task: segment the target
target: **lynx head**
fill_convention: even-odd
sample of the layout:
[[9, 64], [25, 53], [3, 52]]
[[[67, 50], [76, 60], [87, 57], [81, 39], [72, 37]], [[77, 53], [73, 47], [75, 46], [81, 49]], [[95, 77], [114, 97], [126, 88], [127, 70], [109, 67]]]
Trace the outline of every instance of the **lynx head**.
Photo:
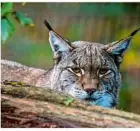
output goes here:
[[54, 32], [46, 20], [45, 23], [49, 30], [49, 40], [53, 53], [55, 63], [53, 71], [51, 78], [51, 85], [53, 89], [56, 89], [60, 91], [65, 92], [77, 98], [88, 101], [89, 103], [93, 105], [97, 105], [105, 107], [111, 107], [115, 106], [117, 102], [118, 90], [120, 86], [121, 82], [121, 78], [119, 70], [119, 67], [123, 57], [124, 53], [128, 47], [131, 39], [135, 33], [140, 29], [136, 30], [127, 37], [124, 39], [117, 41], [111, 43], [106, 45], [102, 44], [83, 41], [70, 42], [67, 40], [63, 38], [55, 32]]

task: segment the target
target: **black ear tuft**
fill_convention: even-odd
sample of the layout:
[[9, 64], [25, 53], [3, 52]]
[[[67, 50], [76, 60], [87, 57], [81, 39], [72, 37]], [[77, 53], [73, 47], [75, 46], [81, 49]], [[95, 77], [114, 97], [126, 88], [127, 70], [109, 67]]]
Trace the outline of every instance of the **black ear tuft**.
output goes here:
[[44, 20], [44, 21], [45, 26], [50, 30], [48, 31], [53, 31], [52, 27], [50, 25], [47, 20]]
[[137, 29], [130, 34], [130, 36], [134, 36], [140, 29], [139, 27], [138, 29]]

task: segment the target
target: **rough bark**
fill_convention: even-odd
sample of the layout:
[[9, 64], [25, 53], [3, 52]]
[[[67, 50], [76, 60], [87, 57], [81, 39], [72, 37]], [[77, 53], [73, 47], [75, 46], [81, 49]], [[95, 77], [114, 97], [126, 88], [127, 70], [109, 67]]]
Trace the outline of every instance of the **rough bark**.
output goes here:
[[2, 82], [6, 80], [10, 81], [14, 81], [23, 82], [30, 85], [41, 87], [49, 88], [49, 76], [51, 71], [49, 71], [42, 69], [30, 67], [28, 67], [19, 63], [13, 61], [5, 60], [1, 60], [1, 78]]
[[[1, 85], [2, 111], [2, 127], [140, 127], [140, 116], [135, 114], [122, 111], [114, 109], [109, 109], [96, 106], [90, 106], [86, 103], [82, 101], [71, 98], [71, 96], [57, 92], [48, 88], [42, 88], [31, 86], [21, 83], [10, 83], [2, 81], [7, 79], [5, 74], [5, 78], [1, 80], [4, 84]], [[67, 102], [68, 98], [73, 100], [71, 102]], [[3, 72], [7, 72], [6, 69], [5, 71], [1, 71]], [[14, 69], [12, 66], [12, 70]], [[11, 75], [13, 78], [15, 77]], [[2, 68], [5, 69], [7, 68]]]
[[[32, 126], [39, 127], [140, 127], [140, 116], [135, 114], [125, 112], [114, 109], [106, 109], [101, 107], [95, 106], [90, 106], [83, 102], [78, 100], [75, 100], [69, 104], [66, 104], [65, 101], [66, 98], [70, 98], [71, 97], [51, 90], [42, 88], [32, 87], [21, 86], [17, 87], [9, 85], [3, 85], [3, 83], [1, 87], [2, 97], [1, 95], [2, 101], [2, 127], [5, 127], [5, 121], [8, 120], [16, 121], [17, 124], [16, 127], [34, 127]], [[48, 121], [50, 122], [50, 126], [48, 126]]]

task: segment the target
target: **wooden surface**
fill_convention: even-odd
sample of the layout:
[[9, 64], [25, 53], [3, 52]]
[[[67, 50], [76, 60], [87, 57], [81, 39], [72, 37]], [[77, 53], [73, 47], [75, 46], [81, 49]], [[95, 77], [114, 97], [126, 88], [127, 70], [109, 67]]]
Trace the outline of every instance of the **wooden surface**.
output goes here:
[[135, 114], [125, 112], [114, 109], [109, 109], [96, 106], [88, 106], [87, 103], [77, 100], [75, 100], [68, 104], [65, 103], [65, 99], [68, 98], [70, 99], [71, 97], [55, 91], [48, 89], [41, 88], [37, 87], [19, 86], [18, 87], [9, 85], [6, 85], [2, 84], [1, 88], [2, 96], [1, 94], [2, 102], [2, 127], [74, 127], [72, 128], [81, 127], [140, 127], [140, 116]]

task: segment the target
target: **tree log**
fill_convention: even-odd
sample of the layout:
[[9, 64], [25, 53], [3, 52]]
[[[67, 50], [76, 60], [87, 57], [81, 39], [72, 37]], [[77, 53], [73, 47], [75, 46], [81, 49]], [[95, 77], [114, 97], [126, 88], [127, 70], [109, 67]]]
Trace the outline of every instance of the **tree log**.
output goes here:
[[[28, 81], [28, 85], [22, 83], [18, 84], [14, 83], [5, 83], [4, 80], [15, 80], [19, 80], [19, 79], [10, 79], [13, 78], [18, 78], [16, 73], [17, 67], [12, 66], [12, 67], [8, 64], [8, 68], [4, 68], [7, 66], [2, 64], [4, 71], [2, 71], [2, 78], [1, 90], [2, 96], [1, 94], [2, 108], [2, 127], [74, 127], [72, 128], [81, 127], [136, 127], [140, 127], [140, 115], [135, 114], [122, 111], [115, 109], [110, 109], [97, 106], [90, 106], [85, 102], [75, 99], [68, 95], [52, 90], [48, 88], [43, 88], [31, 86], [33, 83], [30, 85], [30, 81]], [[29, 67], [24, 68], [24, 72], [29, 71]], [[24, 81], [23, 77], [20, 73], [20, 80], [20, 81]], [[10, 77], [5, 75], [4, 72], [8, 74], [9, 70]], [[46, 70], [37, 69], [44, 73]], [[23, 70], [18, 72], [23, 74]], [[20, 68], [24, 66], [21, 65]], [[12, 72], [14, 74], [12, 77]], [[36, 76], [34, 74], [34, 79]], [[68, 100], [73, 100], [69, 102]], [[34, 67], [34, 71], [36, 70]], [[32, 77], [33, 79], [33, 74]]]
[[[31, 87], [21, 86], [17, 87], [9, 85], [3, 85], [3, 83], [1, 87], [2, 97], [1, 95], [2, 101], [2, 127], [4, 127], [8, 125], [8, 127], [140, 127], [140, 116], [135, 114], [117, 110], [115, 109], [109, 109], [96, 106], [90, 106], [86, 103], [78, 100], [75, 100], [69, 104], [66, 104], [65, 101], [66, 98], [70, 98], [70, 96], [48, 89], [41, 88], [35, 87]], [[17, 124], [12, 124], [12, 126], [7, 124], [5, 126], [6, 120], [10, 121], [10, 120], [15, 122], [15, 120]]]

